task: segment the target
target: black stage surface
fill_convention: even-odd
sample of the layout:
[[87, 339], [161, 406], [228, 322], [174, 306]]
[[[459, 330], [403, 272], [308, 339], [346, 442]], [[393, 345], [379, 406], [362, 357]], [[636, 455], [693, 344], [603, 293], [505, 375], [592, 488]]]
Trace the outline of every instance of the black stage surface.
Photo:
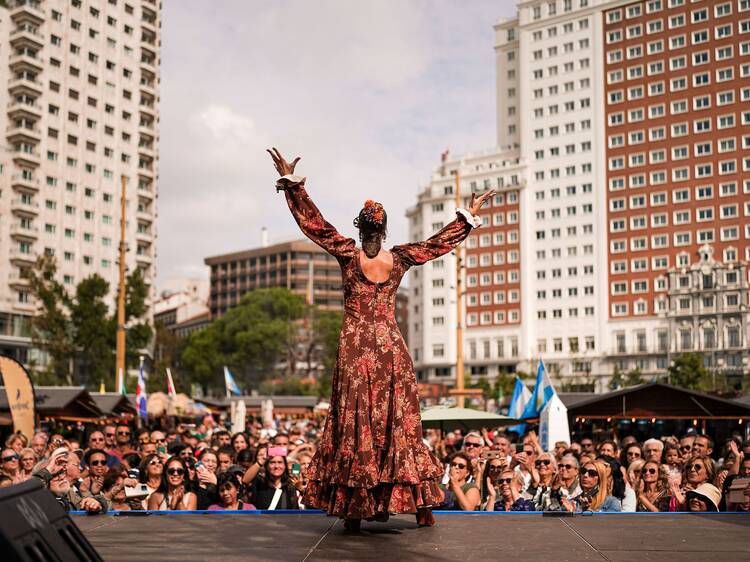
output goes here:
[[146, 516], [74, 516], [75, 521], [106, 561], [142, 561], [147, 560], [228, 562], [237, 560], [288, 561], [377, 560], [381, 562], [408, 560], [487, 560], [509, 558], [527, 561], [544, 560], [564, 561], [603, 560], [630, 562], [645, 560], [694, 561], [707, 562], [750, 560], [750, 515], [677, 515], [665, 514], [576, 516], [562, 518], [544, 517], [539, 514], [482, 514], [476, 515], [438, 514], [436, 527], [417, 529], [413, 516], [394, 517], [387, 523], [363, 523], [361, 534], [345, 535], [342, 521], [322, 515], [259, 515], [154, 514]]

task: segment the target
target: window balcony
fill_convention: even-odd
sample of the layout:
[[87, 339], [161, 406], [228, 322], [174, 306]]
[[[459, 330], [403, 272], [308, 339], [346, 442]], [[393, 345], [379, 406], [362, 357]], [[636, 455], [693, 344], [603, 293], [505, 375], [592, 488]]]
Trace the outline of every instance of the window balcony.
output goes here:
[[9, 66], [12, 72], [16, 72], [25, 69], [31, 69], [38, 72], [42, 72], [44, 63], [42, 59], [38, 56], [27, 53], [13, 53], [9, 58]]
[[10, 31], [9, 37], [11, 46], [15, 48], [16, 47], [28, 46], [40, 49], [44, 47], [44, 36], [35, 28], [26, 24], [23, 24]]
[[22, 276], [20, 271], [16, 270], [9, 273], [8, 282], [11, 287], [19, 287], [24, 288], [30, 286], [30, 281], [28, 277]]
[[35, 118], [41, 118], [43, 111], [41, 106], [34, 101], [25, 101], [13, 100], [8, 103], [8, 115], [10, 119], [27, 115], [29, 115]]
[[15, 223], [10, 225], [10, 236], [17, 239], [36, 240], [38, 237], [39, 232], [38, 227], [32, 226], [26, 226], [19, 223]]
[[22, 174], [14, 174], [11, 178], [11, 187], [15, 189], [15, 188], [19, 188], [34, 191], [39, 191], [40, 187], [40, 183], [38, 179], [34, 178], [27, 177]]
[[23, 141], [38, 142], [41, 140], [41, 133], [39, 129], [33, 126], [19, 125], [12, 123], [6, 128], [6, 136], [9, 142]]
[[25, 252], [21, 251], [18, 247], [14, 247], [9, 250], [9, 255], [11, 262], [23, 266], [29, 266], [35, 264], [36, 260], [36, 255], [32, 252]]
[[40, 157], [38, 152], [34, 151], [15, 150], [11, 152], [12, 157], [15, 163], [19, 165], [26, 166], [38, 166], [40, 163]]
[[10, 80], [8, 84], [10, 95], [15, 96], [21, 94], [30, 94], [34, 96], [41, 95], [43, 92], [43, 84], [34, 78], [26, 76], [15, 77]]
[[41, 2], [30, 0], [16, 0], [15, 5], [11, 10], [10, 15], [11, 19], [15, 22], [26, 21], [32, 21], [38, 24], [44, 23], [45, 18], [45, 14], [41, 6]]
[[35, 216], [39, 214], [39, 203], [32, 201], [26, 201], [20, 198], [17, 198], [12, 201], [11, 206], [11, 211], [15, 213], [22, 214], [33, 215]]

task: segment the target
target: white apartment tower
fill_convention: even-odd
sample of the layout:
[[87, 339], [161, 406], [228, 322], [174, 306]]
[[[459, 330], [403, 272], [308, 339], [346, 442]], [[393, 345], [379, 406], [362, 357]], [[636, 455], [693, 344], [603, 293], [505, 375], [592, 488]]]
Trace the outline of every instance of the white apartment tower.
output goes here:
[[0, 8], [0, 106], [6, 117], [0, 159], [0, 351], [27, 361], [28, 319], [36, 308], [30, 297], [27, 276], [38, 255], [45, 253], [56, 255], [60, 280], [70, 289], [87, 276], [97, 273], [109, 282], [113, 302], [117, 290], [121, 177], [126, 176], [127, 270], [141, 269], [149, 285], [154, 286], [158, 144], [158, 120], [161, 1], [155, 0], [9, 0], [7, 8]]

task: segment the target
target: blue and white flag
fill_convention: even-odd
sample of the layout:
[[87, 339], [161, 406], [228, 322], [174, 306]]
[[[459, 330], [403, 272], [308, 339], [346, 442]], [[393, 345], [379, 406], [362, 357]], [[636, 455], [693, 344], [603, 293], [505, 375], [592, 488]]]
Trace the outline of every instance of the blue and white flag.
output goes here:
[[526, 405], [520, 419], [538, 418], [540, 414], [555, 392], [545, 368], [543, 361], [540, 358], [535, 388], [529, 401]]
[[[516, 377], [514, 390], [510, 402], [508, 413], [508, 417], [516, 419], [521, 419], [524, 410], [531, 397], [531, 393], [522, 380], [518, 377]], [[521, 424], [509, 427], [506, 430], [515, 432], [521, 435], [525, 432], [526, 424]]]
[[145, 379], [144, 374], [143, 361], [141, 361], [138, 378], [138, 382], [136, 390], [136, 398], [137, 412], [139, 417], [143, 418], [147, 418], [147, 397]]
[[224, 375], [226, 391], [228, 397], [232, 394], [237, 395], [241, 395], [241, 391], [236, 382], [233, 376], [229, 370], [225, 365], [224, 367]]

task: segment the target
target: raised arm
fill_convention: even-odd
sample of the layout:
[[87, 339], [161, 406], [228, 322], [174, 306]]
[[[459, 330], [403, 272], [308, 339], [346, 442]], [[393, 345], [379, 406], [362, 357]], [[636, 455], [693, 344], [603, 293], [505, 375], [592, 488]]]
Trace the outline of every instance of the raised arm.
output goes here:
[[425, 241], [395, 246], [393, 250], [407, 266], [421, 265], [428, 261], [439, 257], [449, 252], [459, 245], [469, 234], [473, 228], [479, 227], [481, 222], [477, 214], [485, 202], [495, 194], [495, 190], [491, 190], [478, 197], [473, 193], [470, 210], [457, 209], [457, 218]]
[[294, 175], [294, 168], [300, 159], [298, 156], [290, 165], [274, 147], [273, 152], [268, 150], [281, 177], [276, 184], [277, 190], [283, 190], [290, 210], [303, 233], [314, 242], [331, 254], [338, 258], [349, 258], [354, 255], [355, 247], [355, 241], [340, 234], [331, 224], [326, 221], [317, 207], [310, 198], [305, 189], [305, 178]]

